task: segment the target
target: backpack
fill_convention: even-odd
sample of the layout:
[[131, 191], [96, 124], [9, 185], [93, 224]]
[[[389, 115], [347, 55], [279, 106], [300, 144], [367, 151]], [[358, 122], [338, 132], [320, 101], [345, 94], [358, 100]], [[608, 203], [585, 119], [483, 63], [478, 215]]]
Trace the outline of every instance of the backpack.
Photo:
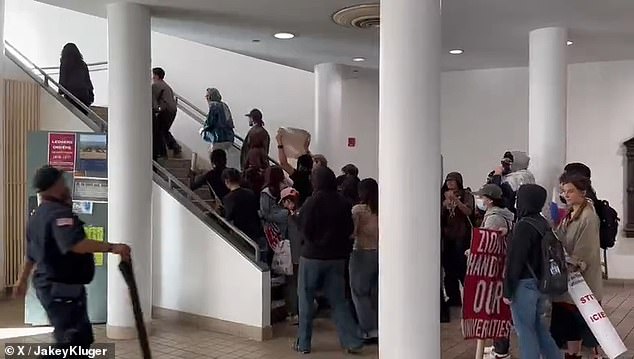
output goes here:
[[553, 296], [562, 295], [568, 291], [568, 275], [565, 251], [563, 245], [554, 232], [549, 226], [545, 232], [541, 230], [537, 220], [530, 218], [522, 218], [519, 222], [523, 221], [527, 223], [537, 230], [542, 237], [541, 242], [541, 249], [542, 265], [541, 272], [542, 276], [541, 280], [537, 277], [535, 272], [527, 262], [528, 268], [532, 275], [539, 283], [539, 288], [542, 293]]
[[611, 207], [608, 201], [604, 200], [599, 200], [594, 202], [595, 210], [600, 220], [600, 248], [605, 249], [612, 248], [615, 244], [618, 233], [618, 228], [620, 219], [616, 210]]

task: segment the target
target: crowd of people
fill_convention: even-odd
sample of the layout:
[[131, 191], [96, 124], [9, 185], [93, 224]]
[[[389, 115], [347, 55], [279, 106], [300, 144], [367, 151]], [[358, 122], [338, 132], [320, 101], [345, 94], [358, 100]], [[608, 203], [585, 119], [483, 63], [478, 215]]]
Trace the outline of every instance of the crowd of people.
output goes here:
[[378, 183], [372, 178], [360, 180], [358, 167], [351, 164], [344, 166], [339, 177], [329, 168], [327, 159], [322, 155], [307, 153], [298, 157], [295, 166], [291, 165], [281, 135], [276, 136], [279, 165], [271, 165], [268, 155], [270, 136], [265, 128], [261, 111], [255, 109], [247, 115], [251, 126], [240, 152], [240, 168], [229, 168], [227, 149], [215, 144], [227, 139], [218, 133], [229, 127], [213, 125], [230, 117], [230, 110], [225, 103], [220, 120], [212, 114], [208, 117], [209, 126], [202, 131], [211, 143], [211, 169], [198, 177], [192, 173], [190, 184], [192, 190], [207, 186], [218, 203], [218, 210], [238, 229], [259, 245], [261, 261], [271, 266], [277, 242], [289, 240], [292, 266], [291, 274], [285, 276], [285, 295], [288, 320], [299, 326], [294, 350], [301, 353], [311, 353], [312, 323], [316, 310], [330, 308], [343, 347], [350, 353], [358, 353], [366, 342], [375, 343], [378, 337]]
[[[311, 352], [312, 322], [316, 303], [328, 302], [343, 346], [350, 352], [358, 352], [365, 342], [378, 339], [378, 183], [373, 179], [360, 180], [358, 168], [351, 164], [344, 166], [337, 178], [323, 155], [307, 153], [296, 159], [296, 166], [291, 165], [281, 135], [277, 136], [279, 166], [271, 166], [268, 157], [271, 139], [259, 109], [253, 109], [247, 116], [250, 128], [240, 151], [236, 150], [233, 116], [217, 88], [208, 88], [205, 95], [210, 109], [200, 134], [210, 145], [212, 169], [201, 176], [191, 178], [191, 189], [208, 186], [216, 201], [218, 210], [239, 229], [258, 244], [263, 261], [270, 265], [273, 259], [274, 242], [290, 240], [292, 272], [286, 279], [286, 307], [291, 321], [299, 323], [298, 337], [293, 349], [301, 353]], [[581, 273], [597, 300], [602, 298], [601, 248], [605, 239], [605, 202], [599, 200], [592, 186], [590, 169], [582, 163], [571, 163], [562, 170], [560, 186], [561, 217], [555, 212], [546, 217], [547, 190], [535, 183], [535, 179], [528, 169], [530, 158], [523, 152], [505, 152], [499, 166], [488, 174], [484, 186], [476, 193], [465, 187], [462, 175], [456, 171], [447, 175], [441, 190], [441, 265], [443, 275], [440, 288], [441, 322], [450, 322], [450, 308], [463, 305], [460, 287], [464, 285], [472, 230], [476, 227], [500, 231], [507, 236], [507, 262], [504, 275], [504, 301], [510, 305], [522, 359], [561, 358], [562, 348], [566, 359], [581, 358], [582, 345], [591, 348], [596, 358], [600, 357], [598, 343], [569, 295], [548, 298], [540, 291], [543, 263], [543, 236], [553, 231], [565, 248], [568, 270]], [[152, 90], [153, 126], [153, 159], [159, 160], [167, 157], [168, 148], [178, 157], [182, 149], [170, 132], [177, 111], [176, 100], [162, 68], [154, 68]], [[61, 57], [60, 84], [87, 107], [95, 98], [87, 67], [75, 44], [66, 44]], [[510, 358], [510, 338], [498, 338], [486, 352], [490, 358]], [[552, 302], [549, 329], [542, 320], [544, 302]], [[86, 111], [72, 99], [68, 99], [81, 110]], [[350, 297], [355, 306], [347, 305]]]
[[[462, 305], [460, 287], [465, 278], [472, 228], [477, 227], [498, 231], [507, 236], [507, 260], [504, 276], [504, 302], [510, 305], [514, 327], [519, 342], [520, 358], [527, 359], [581, 358], [582, 346], [590, 348], [594, 358], [601, 358], [599, 345], [569, 294], [550, 297], [544, 293], [540, 285], [544, 276], [544, 235], [554, 233], [565, 249], [568, 272], [580, 272], [599, 302], [602, 297], [601, 238], [601, 220], [603, 201], [599, 201], [592, 186], [590, 169], [582, 163], [572, 163], [563, 168], [559, 183], [560, 201], [567, 206], [562, 218], [546, 217], [547, 190], [536, 183], [528, 168], [529, 157], [523, 152], [505, 152], [500, 166], [489, 174], [483, 187], [475, 193], [464, 187], [461, 174], [448, 173], [441, 192], [441, 263], [445, 277], [441, 284], [441, 322], [450, 322], [450, 307]], [[510, 358], [510, 338], [498, 338], [484, 351], [489, 358]], [[549, 326], [542, 318], [551, 317]]]

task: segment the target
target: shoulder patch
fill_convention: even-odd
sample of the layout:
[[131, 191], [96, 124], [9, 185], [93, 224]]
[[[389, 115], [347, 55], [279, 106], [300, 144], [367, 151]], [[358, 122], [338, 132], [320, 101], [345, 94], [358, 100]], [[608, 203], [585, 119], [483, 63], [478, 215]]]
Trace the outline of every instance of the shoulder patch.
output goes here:
[[72, 218], [58, 218], [56, 221], [56, 225], [59, 227], [73, 226], [74, 224], [74, 219]]

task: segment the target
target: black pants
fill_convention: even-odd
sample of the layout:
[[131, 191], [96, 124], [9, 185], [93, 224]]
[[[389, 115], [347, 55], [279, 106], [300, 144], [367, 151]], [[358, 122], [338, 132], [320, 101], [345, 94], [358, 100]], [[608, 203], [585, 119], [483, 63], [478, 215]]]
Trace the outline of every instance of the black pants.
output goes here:
[[89, 348], [94, 341], [94, 337], [87, 310], [87, 297], [86, 292], [83, 286], [74, 291], [65, 293], [61, 290], [56, 290], [53, 285], [48, 285], [37, 288], [36, 292], [38, 298], [46, 312], [49, 320], [54, 329], [53, 333], [57, 347], [80, 346], [84, 348]]
[[445, 290], [449, 299], [448, 303], [451, 305], [459, 305], [462, 303], [459, 284], [464, 285], [464, 279], [466, 274], [467, 260], [464, 252], [466, 249], [461, 242], [453, 240], [443, 240], [443, 248], [441, 262], [445, 273], [444, 282]]
[[163, 112], [160, 114], [162, 125], [162, 131], [167, 148], [176, 152], [181, 152], [181, 147], [171, 133], [170, 130], [175, 120], [176, 112]]
[[156, 112], [153, 117], [153, 126], [152, 130], [153, 138], [153, 159], [163, 158], [167, 158], [167, 150], [168, 148], [176, 152], [180, 152], [181, 148], [169, 130], [171, 127], [175, 119], [176, 113], [173, 113], [164, 111], [162, 112]]

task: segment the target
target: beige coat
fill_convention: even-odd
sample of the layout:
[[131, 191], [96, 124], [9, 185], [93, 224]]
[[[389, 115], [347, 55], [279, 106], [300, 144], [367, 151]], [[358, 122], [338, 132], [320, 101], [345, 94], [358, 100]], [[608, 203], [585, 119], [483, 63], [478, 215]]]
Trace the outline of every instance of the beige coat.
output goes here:
[[[600, 242], [599, 233], [600, 221], [591, 202], [585, 207], [579, 218], [565, 225], [561, 225], [556, 232], [562, 242], [571, 262], [581, 269], [581, 272], [585, 280], [597, 299], [601, 301], [603, 292]], [[561, 302], [574, 303], [569, 295], [566, 294], [553, 300], [556, 302]]]

